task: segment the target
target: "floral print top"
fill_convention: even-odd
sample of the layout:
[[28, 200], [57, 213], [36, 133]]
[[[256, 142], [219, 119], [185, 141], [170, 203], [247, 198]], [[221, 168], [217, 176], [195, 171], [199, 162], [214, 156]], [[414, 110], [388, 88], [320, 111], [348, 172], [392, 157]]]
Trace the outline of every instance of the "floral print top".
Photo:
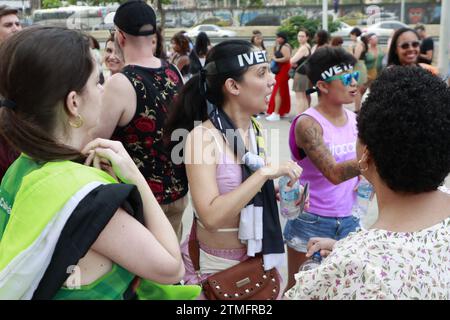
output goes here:
[[169, 151], [163, 140], [163, 128], [168, 114], [171, 102], [183, 84], [181, 77], [176, 67], [162, 60], [162, 66], [158, 68], [147, 68], [135, 65], [128, 65], [121, 71], [130, 81], [135, 89], [137, 100], [135, 117], [125, 127], [117, 127], [113, 134], [112, 139], [121, 141], [147, 181], [158, 202], [162, 204], [171, 203], [184, 196], [188, 190], [188, 184], [184, 164], [180, 161], [179, 165], [172, 162]]
[[332, 252], [316, 269], [300, 272], [295, 275], [296, 285], [285, 294], [288, 299], [450, 299], [450, 217], [440, 223], [429, 228], [416, 232], [411, 233], [391, 232], [378, 229], [374, 229], [352, 233], [346, 238], [336, 243]]

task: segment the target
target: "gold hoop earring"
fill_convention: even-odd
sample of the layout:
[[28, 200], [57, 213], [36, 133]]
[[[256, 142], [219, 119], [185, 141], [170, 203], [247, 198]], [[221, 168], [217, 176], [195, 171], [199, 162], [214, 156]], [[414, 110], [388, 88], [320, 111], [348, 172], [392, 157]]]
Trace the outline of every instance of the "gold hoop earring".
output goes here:
[[77, 118], [73, 121], [70, 121], [69, 119], [69, 125], [74, 128], [78, 128], [82, 127], [84, 123], [83, 119], [79, 113], [76, 117]]
[[362, 160], [361, 158], [357, 163], [358, 163], [358, 167], [360, 171], [360, 172], [364, 172], [368, 170], [368, 163], [366, 168], [361, 168]]

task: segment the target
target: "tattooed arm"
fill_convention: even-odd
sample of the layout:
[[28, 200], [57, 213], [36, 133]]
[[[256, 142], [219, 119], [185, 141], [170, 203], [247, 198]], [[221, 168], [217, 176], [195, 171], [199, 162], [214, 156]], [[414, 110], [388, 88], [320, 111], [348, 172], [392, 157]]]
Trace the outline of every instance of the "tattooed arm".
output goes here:
[[351, 160], [339, 163], [336, 162], [330, 151], [324, 142], [322, 127], [312, 117], [304, 116], [297, 121], [295, 132], [296, 143], [298, 147], [303, 149], [312, 162], [325, 177], [332, 183], [336, 185], [359, 175], [360, 171], [357, 164], [357, 160]]

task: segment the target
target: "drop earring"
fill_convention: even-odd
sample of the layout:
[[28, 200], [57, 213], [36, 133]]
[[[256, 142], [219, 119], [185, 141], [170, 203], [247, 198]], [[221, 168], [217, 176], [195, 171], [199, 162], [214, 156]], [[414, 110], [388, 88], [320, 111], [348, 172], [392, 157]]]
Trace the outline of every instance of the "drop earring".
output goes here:
[[70, 121], [69, 119], [69, 125], [74, 128], [78, 128], [82, 127], [84, 122], [80, 114], [79, 114], [75, 117], [77, 118], [73, 121]]

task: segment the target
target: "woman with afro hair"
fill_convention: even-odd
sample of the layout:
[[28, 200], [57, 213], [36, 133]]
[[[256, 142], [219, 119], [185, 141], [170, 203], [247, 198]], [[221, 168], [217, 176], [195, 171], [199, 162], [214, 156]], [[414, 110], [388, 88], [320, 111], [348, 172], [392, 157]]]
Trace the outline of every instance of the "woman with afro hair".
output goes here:
[[296, 284], [285, 296], [292, 299], [450, 299], [449, 263], [450, 259], [450, 195], [444, 192], [443, 184], [450, 171], [450, 90], [444, 82], [422, 68], [394, 66], [387, 70], [373, 83], [371, 92], [358, 115], [358, 132], [357, 153], [360, 169], [365, 178], [373, 184], [376, 192], [379, 211], [378, 219], [370, 229], [351, 234], [339, 242], [323, 238], [312, 238], [308, 244], [308, 257], [318, 251], [326, 257], [318, 268], [296, 274]]

